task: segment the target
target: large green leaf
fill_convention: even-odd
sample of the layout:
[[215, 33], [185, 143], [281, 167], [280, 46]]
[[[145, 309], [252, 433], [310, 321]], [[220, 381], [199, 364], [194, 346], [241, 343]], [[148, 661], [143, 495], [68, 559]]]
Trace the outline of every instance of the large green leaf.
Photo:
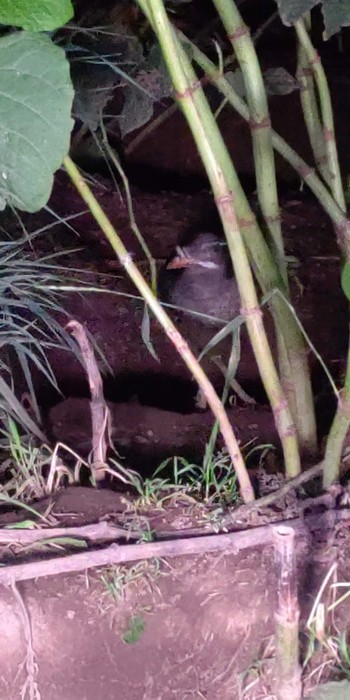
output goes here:
[[71, 110], [73, 98], [73, 90], [69, 73], [69, 65], [62, 49], [54, 45], [49, 37], [43, 34], [35, 34], [24, 32], [19, 32], [0, 38], [0, 209], [4, 209], [7, 204], [29, 212], [35, 212], [45, 205], [50, 195], [54, 172], [58, 169], [69, 149], [70, 134], [72, 127]]
[[319, 4], [319, 0], [277, 0], [277, 4], [282, 21], [287, 25], [291, 25], [302, 17], [305, 13], [310, 11], [313, 7]]
[[287, 25], [293, 24], [314, 7], [319, 4], [321, 4], [325, 28], [324, 38], [328, 39], [334, 34], [340, 30], [342, 26], [349, 26], [350, 22], [350, 4], [349, 0], [277, 0], [280, 15], [283, 22]]
[[325, 29], [325, 38], [328, 39], [334, 34], [340, 31], [341, 27], [350, 25], [350, 4], [349, 0], [325, 0], [322, 7]]
[[74, 13], [73, 7], [70, 0], [0, 0], [0, 24], [7, 25], [11, 25], [35, 32], [46, 31], [52, 31], [65, 24], [73, 17]]

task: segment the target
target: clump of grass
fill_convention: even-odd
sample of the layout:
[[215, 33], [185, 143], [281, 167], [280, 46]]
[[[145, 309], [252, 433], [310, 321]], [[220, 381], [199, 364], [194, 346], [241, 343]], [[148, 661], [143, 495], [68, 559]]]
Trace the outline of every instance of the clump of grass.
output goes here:
[[239, 494], [236, 474], [232, 467], [232, 463], [228, 454], [224, 449], [213, 455], [209, 461], [204, 461], [200, 466], [181, 457], [175, 457], [165, 460], [158, 468], [155, 472], [156, 475], [166, 470], [171, 470], [172, 474], [171, 478], [172, 485], [180, 489], [185, 493], [197, 499], [202, 498], [207, 504], [225, 503], [230, 504], [237, 503], [239, 499]]
[[[305, 679], [310, 683], [316, 676], [318, 684], [326, 671], [332, 670], [332, 677], [336, 676], [350, 680], [350, 643], [348, 631], [339, 628], [335, 613], [350, 595], [350, 582], [337, 582], [337, 565], [335, 562], [327, 573], [319, 589], [307, 622], [308, 638], [308, 644], [304, 662], [305, 670], [313, 659], [313, 667]], [[316, 656], [321, 655], [321, 661], [315, 665]], [[340, 595], [337, 593], [344, 588], [345, 592]]]
[[[12, 418], [7, 417], [7, 429], [0, 429], [0, 433], [3, 437], [0, 441], [0, 447], [2, 447], [3, 459], [0, 458], [0, 500], [17, 507], [45, 497], [61, 486], [65, 482], [71, 484], [79, 482], [80, 469], [83, 463], [87, 468], [89, 466], [66, 446], [58, 443], [53, 450], [46, 444], [35, 446], [31, 437], [27, 435], [21, 435], [17, 425]], [[71, 469], [65, 465], [60, 455], [63, 451], [69, 453], [76, 459], [75, 467]]]
[[[145, 508], [149, 507], [162, 508], [167, 501], [181, 498], [193, 503], [201, 501], [210, 506], [234, 505], [240, 503], [239, 488], [236, 474], [229, 455], [225, 449], [214, 452], [210, 443], [208, 443], [202, 463], [198, 464], [180, 456], [176, 456], [165, 459], [156, 469], [150, 478], [144, 478], [136, 472], [125, 467], [116, 461], [112, 461], [112, 468], [107, 470], [113, 475], [136, 491], [136, 498], [133, 502], [133, 508]], [[273, 449], [273, 445], [260, 445], [252, 446], [252, 441], [242, 448], [246, 453], [246, 462], [259, 452], [260, 454], [259, 462], [260, 466], [268, 450]]]
[[142, 582], [142, 586], [144, 586], [151, 592], [154, 590], [156, 578], [161, 575], [160, 560], [156, 558], [152, 560], [138, 562], [138, 563], [131, 566], [117, 566], [105, 569], [101, 575], [101, 581], [104, 587], [104, 592], [103, 597], [110, 599], [114, 602], [125, 601], [127, 593], [131, 586], [136, 585]]

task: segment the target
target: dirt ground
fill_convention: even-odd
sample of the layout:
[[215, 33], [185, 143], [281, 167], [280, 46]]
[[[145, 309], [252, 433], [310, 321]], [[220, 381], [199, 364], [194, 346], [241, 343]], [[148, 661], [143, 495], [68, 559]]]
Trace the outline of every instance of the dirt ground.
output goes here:
[[[0, 685], [0, 698], [18, 699], [27, 681], [27, 697], [49, 700], [92, 700], [96, 698], [131, 700], [186, 700], [192, 698], [211, 700], [244, 698], [248, 700], [272, 697], [269, 684], [274, 678], [273, 655], [274, 614], [276, 607], [276, 580], [272, 546], [252, 547], [237, 554], [221, 552], [196, 556], [153, 559], [123, 566], [113, 567], [19, 583], [14, 587], [3, 588], [0, 606], [0, 629], [2, 640]], [[349, 538], [345, 527], [331, 542], [326, 530], [311, 540], [298, 540], [297, 555], [300, 574], [299, 593], [303, 625], [322, 579], [334, 561], [339, 562], [338, 580], [349, 580]], [[77, 487], [56, 494], [50, 516], [62, 525], [80, 525], [102, 519], [117, 520], [120, 503], [117, 494]], [[40, 558], [40, 553], [20, 551], [16, 555], [8, 549], [3, 555], [8, 563]], [[316, 655], [307, 675], [315, 668], [324, 681], [335, 666], [328, 660], [324, 667]], [[350, 607], [343, 604], [341, 613], [333, 623], [338, 630], [346, 629], [350, 619]], [[38, 510], [47, 512], [48, 500], [36, 505]], [[2, 524], [13, 518], [2, 516]]]

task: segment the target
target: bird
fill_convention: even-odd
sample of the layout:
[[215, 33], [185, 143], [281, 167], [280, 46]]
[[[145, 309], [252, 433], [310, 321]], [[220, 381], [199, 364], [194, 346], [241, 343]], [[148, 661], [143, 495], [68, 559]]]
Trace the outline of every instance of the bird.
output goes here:
[[[181, 246], [177, 246], [175, 252], [167, 261], [159, 276], [158, 287], [161, 301], [172, 305], [185, 314], [193, 317], [193, 337], [189, 339], [195, 347], [200, 326], [210, 326], [218, 330], [230, 321], [236, 318], [240, 312], [240, 296], [227, 245], [218, 235], [211, 232], [200, 232], [191, 241]], [[233, 389], [245, 403], [256, 403], [242, 388], [236, 380], [231, 378], [230, 383]], [[226, 376], [227, 368], [220, 357], [211, 358]]]
[[185, 246], [177, 246], [175, 254], [167, 262], [165, 268], [168, 273], [164, 278], [164, 290], [167, 286], [167, 295], [170, 303], [185, 310], [194, 312], [202, 315], [200, 320], [207, 325], [220, 325], [220, 322], [229, 321], [239, 314], [240, 298], [230, 259], [228, 255], [227, 247], [214, 233], [201, 233]]

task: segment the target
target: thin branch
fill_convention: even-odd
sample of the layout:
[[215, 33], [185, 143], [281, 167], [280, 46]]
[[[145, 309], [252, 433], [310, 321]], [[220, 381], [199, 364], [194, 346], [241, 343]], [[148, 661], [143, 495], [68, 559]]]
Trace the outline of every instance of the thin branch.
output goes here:
[[[272, 544], [275, 525], [268, 525], [248, 531], [163, 542], [155, 542], [121, 546], [114, 543], [107, 548], [45, 560], [0, 568], [0, 585], [12, 585], [15, 581], [35, 579], [40, 577], [79, 572], [90, 568], [116, 565], [132, 561], [147, 560], [153, 558], [196, 555], [212, 552], [222, 551], [228, 554], [237, 554], [242, 550], [252, 547], [257, 547]], [[321, 530], [332, 530], [338, 522], [350, 519], [350, 509], [340, 509], [321, 514], [312, 515], [288, 521], [288, 526], [292, 528], [298, 537], [303, 538], [309, 541], [310, 533]]]

